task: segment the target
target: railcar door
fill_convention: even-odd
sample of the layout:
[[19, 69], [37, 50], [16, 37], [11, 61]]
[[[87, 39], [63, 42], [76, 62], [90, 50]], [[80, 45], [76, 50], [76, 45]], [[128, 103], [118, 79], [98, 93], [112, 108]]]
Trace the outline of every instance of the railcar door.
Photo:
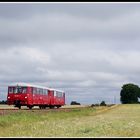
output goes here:
[[34, 87], [32, 88], [33, 98], [33, 104], [36, 105], [38, 104], [38, 97], [37, 92], [38, 92], [36, 87]]
[[33, 98], [32, 87], [28, 87], [27, 91], [28, 97], [28, 103], [29, 105], [33, 105]]
[[48, 93], [48, 94], [50, 101], [49, 105], [52, 106], [54, 105], [54, 91], [49, 90]]

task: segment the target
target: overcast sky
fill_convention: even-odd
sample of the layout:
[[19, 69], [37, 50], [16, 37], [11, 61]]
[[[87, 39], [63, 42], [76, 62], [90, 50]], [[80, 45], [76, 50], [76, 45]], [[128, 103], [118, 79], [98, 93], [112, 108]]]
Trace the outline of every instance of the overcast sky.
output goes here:
[[66, 91], [66, 103], [68, 104], [73, 100], [74, 100], [83, 104], [100, 103], [103, 99], [106, 103], [119, 103], [120, 97], [120, 91], [123, 84], [129, 83], [133, 83], [140, 86], [140, 3], [107, 3], [93, 3], [95, 2], [87, 3], [40, 3], [0, 3], [0, 100], [6, 99], [8, 85], [14, 82], [23, 82], [45, 86], [60, 89]]

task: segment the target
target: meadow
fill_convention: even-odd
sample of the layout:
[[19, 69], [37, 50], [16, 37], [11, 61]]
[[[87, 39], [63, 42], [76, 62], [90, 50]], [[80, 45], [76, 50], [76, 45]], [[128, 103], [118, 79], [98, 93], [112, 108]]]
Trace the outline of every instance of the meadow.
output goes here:
[[11, 113], [0, 115], [0, 137], [140, 137], [140, 105], [138, 104], [128, 104], [124, 105], [117, 105], [109, 107], [95, 107], [75, 108], [71, 109], [73, 110], [67, 111], [51, 111], [49, 112], [41, 110], [40, 111], [30, 110], [31, 111], [23, 110], [19, 110], [13, 113], [14, 112]]

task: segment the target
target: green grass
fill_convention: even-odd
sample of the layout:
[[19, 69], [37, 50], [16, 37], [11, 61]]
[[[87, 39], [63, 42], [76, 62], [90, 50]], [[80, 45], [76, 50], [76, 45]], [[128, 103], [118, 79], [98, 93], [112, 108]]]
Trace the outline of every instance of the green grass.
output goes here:
[[119, 105], [115, 107], [106, 107], [88, 108], [84, 108], [72, 109], [72, 111], [58, 112], [54, 111], [50, 112], [40, 111], [28, 111], [22, 110], [15, 113], [0, 116], [0, 137], [139, 137], [140, 135], [140, 105], [138, 104], [132, 104], [130, 105]]

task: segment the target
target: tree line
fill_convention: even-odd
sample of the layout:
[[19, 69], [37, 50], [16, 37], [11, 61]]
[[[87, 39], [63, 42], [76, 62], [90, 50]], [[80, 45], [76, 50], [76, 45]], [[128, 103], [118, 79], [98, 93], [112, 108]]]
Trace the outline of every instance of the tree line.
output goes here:
[[0, 100], [0, 104], [7, 104], [7, 100], [2, 100], [1, 102]]

